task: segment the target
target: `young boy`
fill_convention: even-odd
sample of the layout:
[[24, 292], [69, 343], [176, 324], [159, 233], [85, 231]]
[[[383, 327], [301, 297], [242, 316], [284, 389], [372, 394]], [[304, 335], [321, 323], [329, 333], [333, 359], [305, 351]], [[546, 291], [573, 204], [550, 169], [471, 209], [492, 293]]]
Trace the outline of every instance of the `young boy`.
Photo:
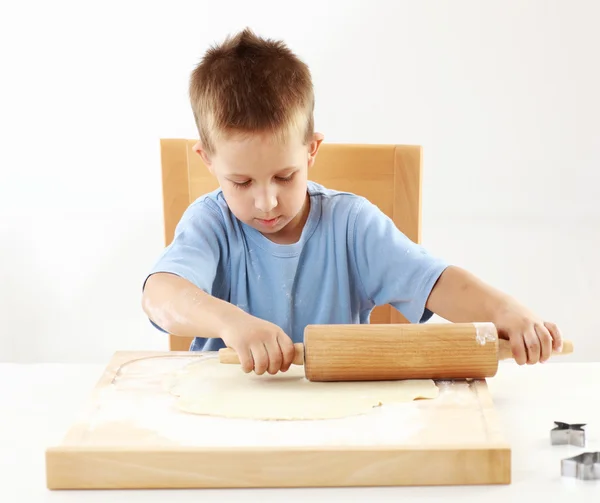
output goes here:
[[294, 357], [293, 343], [302, 341], [304, 327], [309, 324], [368, 323], [371, 310], [377, 305], [392, 304], [412, 323], [424, 323], [435, 313], [451, 322], [492, 321], [503, 338], [509, 338], [515, 359], [520, 365], [547, 361], [553, 350], [561, 351], [561, 335], [555, 324], [545, 321], [509, 296], [489, 286], [465, 270], [449, 264], [409, 240], [373, 203], [357, 195], [331, 190], [307, 180], [324, 136], [313, 129], [314, 99], [310, 71], [282, 42], [263, 39], [246, 30], [210, 49], [192, 73], [190, 81], [190, 101], [200, 137], [195, 149], [219, 182], [220, 189], [200, 197], [189, 206], [177, 227], [173, 242], [165, 249], [144, 283], [142, 306], [152, 323], [165, 332], [194, 339], [190, 350], [216, 350], [227, 345], [237, 352], [244, 372], [269, 373], [286, 372]]

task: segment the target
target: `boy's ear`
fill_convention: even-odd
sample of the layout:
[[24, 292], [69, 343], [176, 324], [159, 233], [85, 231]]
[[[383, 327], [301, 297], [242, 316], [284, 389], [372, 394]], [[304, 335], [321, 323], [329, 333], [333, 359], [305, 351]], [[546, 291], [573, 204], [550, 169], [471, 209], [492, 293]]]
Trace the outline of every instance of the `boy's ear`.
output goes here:
[[324, 135], [320, 133], [314, 133], [313, 139], [309, 145], [308, 156], [308, 166], [309, 168], [313, 166], [320, 146], [324, 139]]
[[200, 156], [202, 160], [206, 165], [211, 173], [212, 173], [212, 165], [211, 160], [208, 154], [204, 149], [202, 145], [201, 141], [198, 141], [193, 147], [194, 152]]

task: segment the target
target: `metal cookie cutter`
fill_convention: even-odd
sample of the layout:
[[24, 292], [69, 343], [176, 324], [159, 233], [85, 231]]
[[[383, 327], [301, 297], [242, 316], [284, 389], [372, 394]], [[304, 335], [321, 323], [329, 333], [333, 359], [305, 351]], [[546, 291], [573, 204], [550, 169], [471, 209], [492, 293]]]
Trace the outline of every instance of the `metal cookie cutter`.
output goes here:
[[570, 458], [564, 459], [561, 462], [561, 474], [564, 476], [574, 477], [583, 480], [600, 480], [600, 451], [598, 452], [586, 452]]
[[568, 444], [581, 447], [585, 447], [585, 431], [583, 428], [586, 424], [571, 424], [554, 421], [556, 427], [551, 430], [551, 443], [554, 445], [559, 445]]

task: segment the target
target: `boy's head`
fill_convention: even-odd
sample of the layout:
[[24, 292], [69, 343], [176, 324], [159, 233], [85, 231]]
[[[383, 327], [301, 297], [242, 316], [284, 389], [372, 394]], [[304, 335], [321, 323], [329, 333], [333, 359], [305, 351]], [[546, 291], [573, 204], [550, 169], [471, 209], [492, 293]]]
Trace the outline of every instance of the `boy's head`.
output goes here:
[[314, 132], [314, 98], [311, 77], [308, 67], [281, 42], [258, 37], [249, 30], [245, 30], [220, 45], [209, 49], [190, 77], [190, 100], [199, 135], [195, 149], [218, 180], [230, 209], [238, 219], [266, 234], [275, 241], [288, 242], [297, 241], [308, 212], [308, 201], [306, 189], [308, 168], [313, 164], [323, 136]]

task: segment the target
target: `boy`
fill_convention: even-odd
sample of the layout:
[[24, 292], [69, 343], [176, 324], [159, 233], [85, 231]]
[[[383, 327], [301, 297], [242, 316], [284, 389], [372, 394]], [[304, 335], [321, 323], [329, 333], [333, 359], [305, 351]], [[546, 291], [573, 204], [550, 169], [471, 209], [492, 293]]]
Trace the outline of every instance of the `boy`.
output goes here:
[[258, 374], [284, 372], [290, 367], [294, 354], [293, 342], [301, 342], [306, 324], [367, 323], [374, 305], [391, 304], [412, 323], [425, 323], [434, 313], [451, 322], [493, 321], [502, 337], [509, 339], [516, 362], [521, 365], [547, 361], [553, 350], [561, 351], [561, 335], [555, 324], [546, 322], [509, 296], [494, 289], [466, 271], [433, 256], [403, 235], [389, 218], [365, 198], [328, 189], [308, 180], [308, 171], [313, 165], [324, 135], [313, 131], [314, 96], [309, 68], [281, 42], [263, 39], [246, 30], [210, 50], [190, 75], [190, 100], [199, 135], [195, 150], [218, 180], [220, 189], [200, 197], [189, 206], [177, 227], [173, 241], [164, 251], [144, 283], [142, 307], [155, 326], [176, 336], [195, 337], [190, 350], [216, 350], [227, 345], [236, 351], [244, 371]]

